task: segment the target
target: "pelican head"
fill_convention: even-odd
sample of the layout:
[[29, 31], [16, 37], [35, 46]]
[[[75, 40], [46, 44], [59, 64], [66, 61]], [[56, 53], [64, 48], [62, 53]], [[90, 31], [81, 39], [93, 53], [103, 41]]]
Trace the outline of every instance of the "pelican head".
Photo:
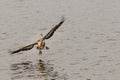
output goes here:
[[40, 34], [40, 36], [39, 40], [42, 40], [44, 36], [42, 35], [44, 34]]
[[43, 34], [40, 34], [40, 38], [43, 38]]

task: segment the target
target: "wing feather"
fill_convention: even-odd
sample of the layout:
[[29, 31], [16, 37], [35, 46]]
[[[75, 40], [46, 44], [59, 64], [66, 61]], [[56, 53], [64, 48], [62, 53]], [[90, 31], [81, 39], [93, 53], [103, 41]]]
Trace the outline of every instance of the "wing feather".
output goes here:
[[38, 43], [34, 43], [32, 44], [31, 44], [19, 49], [12, 52], [11, 54], [17, 53], [21, 51], [24, 51], [32, 49], [34, 46], [35, 45]]
[[65, 20], [63, 16], [61, 21], [62, 22], [60, 22], [56, 25], [54, 26], [56, 27], [54, 27], [45, 35], [43, 39], [48, 39], [53, 36], [54, 32], [63, 24]]

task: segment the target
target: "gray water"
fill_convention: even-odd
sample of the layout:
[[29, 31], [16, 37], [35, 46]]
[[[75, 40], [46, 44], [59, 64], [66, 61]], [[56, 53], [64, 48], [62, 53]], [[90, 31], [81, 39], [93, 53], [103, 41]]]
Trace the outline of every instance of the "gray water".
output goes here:
[[[120, 38], [120, 9], [119, 0], [62, 0], [0, 0], [0, 80], [119, 80], [120, 68]], [[27, 45], [34, 42], [39, 39], [40, 34], [43, 33], [44, 35], [55, 25], [61, 20], [61, 16], [64, 16], [66, 20], [64, 24], [56, 31], [52, 38], [45, 41], [50, 49], [48, 50], [43, 50], [43, 54], [39, 55], [37, 50], [34, 47], [32, 50], [23, 52], [13, 55], [10, 54], [10, 51], [12, 51]]]

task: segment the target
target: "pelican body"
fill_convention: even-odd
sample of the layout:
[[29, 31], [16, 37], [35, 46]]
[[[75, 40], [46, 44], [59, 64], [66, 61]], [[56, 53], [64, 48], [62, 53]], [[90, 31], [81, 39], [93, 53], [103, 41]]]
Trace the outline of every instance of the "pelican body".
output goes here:
[[37, 47], [35, 47], [39, 50], [39, 54], [42, 54], [41, 50], [44, 49], [49, 49], [46, 45], [45, 41], [42, 39], [44, 38], [42, 34], [40, 34], [41, 38], [37, 41]]
[[11, 54], [17, 53], [21, 51], [24, 51], [32, 49], [36, 44], [38, 46], [36, 47], [39, 51], [39, 54], [42, 54], [42, 51], [41, 50], [45, 49], [49, 49], [46, 45], [45, 40], [48, 39], [53, 36], [54, 32], [64, 23], [64, 17], [62, 17], [61, 21], [56, 25], [44, 36], [41, 34], [40, 35], [40, 39], [35, 42], [36, 43], [31, 44], [19, 49], [12, 52]]

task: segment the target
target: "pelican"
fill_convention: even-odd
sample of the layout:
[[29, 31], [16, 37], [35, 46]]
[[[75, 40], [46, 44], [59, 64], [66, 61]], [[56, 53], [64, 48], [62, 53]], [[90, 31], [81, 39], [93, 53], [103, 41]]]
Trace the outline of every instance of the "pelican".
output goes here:
[[44, 37], [43, 34], [40, 34], [40, 39], [38, 40], [34, 43], [21, 48], [17, 50], [11, 52], [13, 53], [10, 54], [13, 54], [17, 53], [21, 51], [25, 51], [30, 50], [36, 45], [38, 46], [36, 48], [39, 50], [39, 54], [42, 54], [42, 51], [40, 51], [44, 49], [48, 49], [50, 48], [46, 46], [45, 40], [51, 38], [56, 30], [63, 24], [65, 20], [63, 16], [61, 20], [57, 25], [55, 25]]

